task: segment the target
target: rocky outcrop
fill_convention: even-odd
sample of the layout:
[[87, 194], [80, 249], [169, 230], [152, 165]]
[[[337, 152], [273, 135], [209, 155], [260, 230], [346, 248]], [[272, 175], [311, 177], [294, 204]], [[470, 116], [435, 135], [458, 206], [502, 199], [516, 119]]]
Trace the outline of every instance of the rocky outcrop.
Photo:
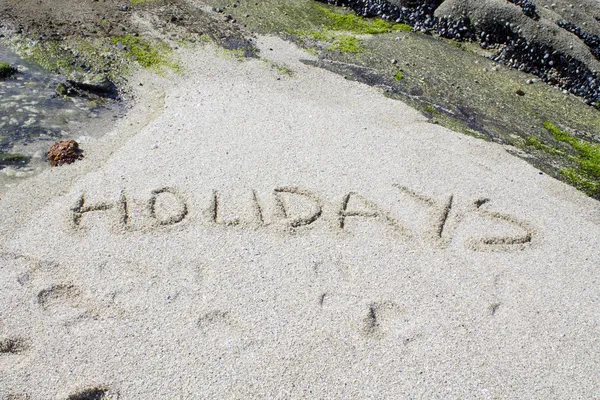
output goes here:
[[477, 40], [483, 48], [493, 50], [493, 59], [518, 69], [535, 74], [543, 79], [585, 99], [589, 104], [600, 107], [600, 4], [587, 0], [580, 1], [576, 6], [563, 0], [535, 2], [528, 0], [341, 0], [319, 0], [329, 3], [348, 6], [362, 16], [378, 16], [385, 19], [410, 24], [416, 30], [458, 40]]

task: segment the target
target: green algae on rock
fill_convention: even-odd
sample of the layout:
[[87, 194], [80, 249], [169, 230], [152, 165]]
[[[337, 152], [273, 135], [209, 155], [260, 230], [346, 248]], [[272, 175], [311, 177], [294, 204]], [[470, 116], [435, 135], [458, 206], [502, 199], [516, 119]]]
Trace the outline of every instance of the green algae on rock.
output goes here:
[[23, 57], [39, 65], [47, 71], [63, 76], [69, 81], [83, 84], [102, 80], [111, 82], [117, 85], [124, 81], [127, 68], [126, 60], [120, 56], [116, 48], [109, 39], [73, 38], [68, 38], [61, 41], [54, 40], [40, 41], [29, 41], [21, 37], [12, 40], [9, 44]]
[[343, 35], [335, 38], [333, 43], [330, 47], [330, 50], [335, 50], [339, 51], [343, 53], [351, 53], [355, 54], [360, 53], [364, 51], [361, 40], [353, 36], [349, 35]]
[[339, 31], [346, 31], [358, 34], [381, 34], [396, 31], [411, 31], [412, 29], [409, 25], [391, 22], [378, 18], [363, 18], [354, 14], [342, 13], [338, 13], [322, 6], [321, 10], [326, 19], [326, 27], [329, 29]]
[[154, 44], [147, 40], [134, 35], [123, 35], [112, 39], [113, 44], [121, 47], [126, 53], [128, 57], [134, 60], [144, 68], [160, 71], [164, 66], [175, 70], [179, 70], [178, 64], [172, 61], [170, 58], [172, 52], [170, 48], [166, 43], [162, 42]]
[[18, 165], [23, 164], [27, 162], [27, 157], [24, 155], [16, 153], [8, 153], [0, 152], [0, 167], [11, 165]]
[[15, 68], [13, 67], [8, 63], [4, 62], [0, 62], [0, 79], [7, 78], [13, 75], [17, 72]]
[[566, 167], [561, 170], [561, 174], [566, 177], [568, 181], [591, 196], [600, 196], [600, 144], [596, 143], [591, 143], [573, 136], [567, 132], [562, 130], [550, 121], [544, 122], [544, 128], [548, 130], [558, 142], [568, 145], [570, 151], [567, 158], [573, 162], [574, 167]]

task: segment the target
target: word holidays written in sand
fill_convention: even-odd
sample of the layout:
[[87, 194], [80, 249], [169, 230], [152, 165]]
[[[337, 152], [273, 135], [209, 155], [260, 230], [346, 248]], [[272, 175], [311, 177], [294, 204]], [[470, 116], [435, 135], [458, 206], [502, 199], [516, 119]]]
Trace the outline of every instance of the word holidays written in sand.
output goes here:
[[[313, 192], [296, 187], [282, 187], [274, 189], [270, 196], [271, 201], [267, 204], [255, 190], [249, 190], [246, 197], [228, 196], [232, 203], [242, 204], [240, 215], [233, 215], [228, 208], [222, 192], [213, 189], [200, 213], [193, 213], [190, 204], [194, 204], [177, 188], [165, 187], [150, 191], [147, 199], [130, 199], [124, 189], [114, 201], [99, 201], [95, 202], [82, 193], [69, 211], [71, 228], [75, 230], [90, 229], [97, 223], [100, 214], [123, 232], [141, 231], [197, 223], [212, 227], [243, 229], [273, 228], [279, 231], [291, 233], [324, 227], [337, 233], [351, 233], [360, 230], [360, 225], [378, 224], [402, 239], [408, 241], [420, 238], [435, 246], [444, 247], [452, 243], [454, 234], [458, 231], [471, 230], [463, 244], [474, 250], [500, 250], [523, 249], [531, 245], [536, 234], [531, 224], [506, 213], [494, 211], [490, 208], [491, 199], [483, 198], [467, 201], [458, 201], [453, 194], [441, 200], [426, 196], [401, 185], [393, 185], [394, 190], [404, 201], [395, 200], [396, 208], [384, 207], [357, 192], [349, 192], [339, 197], [338, 201], [328, 202]], [[418, 221], [416, 215], [425, 216]], [[398, 211], [404, 207], [404, 214]]]

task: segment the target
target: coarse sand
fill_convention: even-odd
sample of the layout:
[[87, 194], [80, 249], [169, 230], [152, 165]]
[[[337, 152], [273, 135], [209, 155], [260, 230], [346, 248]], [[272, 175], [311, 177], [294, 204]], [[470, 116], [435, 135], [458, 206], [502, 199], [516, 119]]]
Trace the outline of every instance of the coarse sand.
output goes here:
[[507, 153], [502, 146], [461, 135], [431, 123], [414, 109], [371, 88], [301, 62], [312, 56], [277, 38], [259, 37], [262, 59], [240, 61], [208, 45], [182, 51], [186, 74], [166, 79], [139, 73], [138, 103], [114, 131], [86, 150], [86, 160], [50, 170], [9, 191], [0, 201], [0, 399], [537, 399], [596, 398], [600, 392], [600, 204]]

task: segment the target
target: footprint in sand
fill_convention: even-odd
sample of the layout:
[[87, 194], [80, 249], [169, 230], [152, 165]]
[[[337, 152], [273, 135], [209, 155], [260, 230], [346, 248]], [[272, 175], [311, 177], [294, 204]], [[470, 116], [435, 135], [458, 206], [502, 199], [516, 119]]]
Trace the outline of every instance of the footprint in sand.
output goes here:
[[0, 338], [0, 356], [9, 354], [12, 355], [23, 353], [29, 349], [29, 345], [27, 341], [21, 338], [15, 337], [17, 338]]
[[[16, 394], [9, 394], [5, 397], [6, 399], [7, 400], [30, 400], [31, 398], [28, 394], [20, 393]], [[2, 397], [0, 397], [0, 399], [5, 399]]]
[[390, 329], [402, 312], [402, 309], [395, 303], [388, 301], [376, 302], [369, 304], [367, 315], [364, 319], [362, 330], [364, 336], [372, 338], [380, 338], [386, 335], [392, 329]]
[[[28, 341], [22, 338], [18, 337], [0, 337], [0, 360], [5, 356], [10, 356], [19, 355], [28, 351], [30, 347]], [[0, 400], [30, 400], [30, 395], [23, 393], [12, 393], [4, 394], [0, 391]]]
[[[0, 253], [0, 261], [6, 260], [12, 268], [1, 271], [0, 278], [4, 278], [9, 282], [15, 281], [14, 284], [18, 284], [24, 295], [33, 295], [36, 303], [44, 313], [68, 323], [93, 315], [92, 303], [85, 298], [81, 289], [73, 284], [63, 282], [70, 282], [68, 272], [57, 263], [52, 261], [39, 259], [25, 255], [9, 253]], [[58, 283], [48, 285], [53, 281]], [[13, 291], [18, 287], [11, 287]]]
[[37, 295], [37, 301], [42, 310], [51, 315], [67, 323], [93, 316], [89, 308], [87, 302], [79, 288], [71, 284], [55, 284], [48, 288], [41, 290]]
[[346, 325], [347, 328], [357, 328], [359, 332], [363, 337], [375, 339], [379, 339], [391, 335], [391, 337], [397, 336], [397, 329], [401, 316], [405, 311], [402, 307], [395, 303], [390, 301], [378, 301], [367, 303], [359, 296], [353, 295], [340, 295], [333, 293], [323, 293], [319, 297], [318, 301], [322, 311], [327, 313], [329, 320], [334, 323]]
[[202, 315], [199, 319], [197, 324], [202, 334], [206, 336], [217, 333], [232, 330], [233, 326], [232, 320], [230, 314], [226, 312], [218, 310], [215, 310]]
[[203, 337], [211, 341], [217, 346], [227, 348], [245, 348], [253, 343], [248, 337], [242, 334], [242, 330], [231, 313], [219, 310], [215, 310], [203, 314], [198, 320], [197, 325]]
[[92, 387], [84, 389], [79, 391], [74, 394], [68, 396], [66, 400], [116, 400], [119, 398], [119, 394], [114, 392], [109, 388], [104, 386], [100, 386], [98, 387]]

